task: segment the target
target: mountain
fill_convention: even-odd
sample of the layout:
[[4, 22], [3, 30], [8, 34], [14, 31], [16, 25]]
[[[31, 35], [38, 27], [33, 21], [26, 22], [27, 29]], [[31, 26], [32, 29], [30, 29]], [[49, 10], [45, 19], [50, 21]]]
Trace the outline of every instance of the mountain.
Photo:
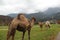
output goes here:
[[[56, 8], [58, 7], [54, 8], [49, 8], [45, 11], [44, 12], [40, 12], [28, 14], [24, 14], [29, 20], [33, 15], [36, 19], [36, 22], [40, 21], [53, 20], [60, 20], [60, 8]], [[12, 19], [18, 15], [18, 13], [12, 13], [10, 14], [9, 14], [5, 16], [4, 15], [0, 15], [0, 25], [8, 25], [11, 21]]]
[[18, 15], [15, 13], [16, 14], [12, 13], [7, 15], [8, 16], [12, 17], [16, 17]]
[[[23, 14], [28, 18], [30, 19], [33, 15], [36, 19], [42, 19], [43, 16], [45, 16], [43, 12], [37, 12], [39, 13], [35, 13], [27, 14]], [[15, 17], [19, 14], [8, 14], [8, 16]]]
[[[39, 12], [37, 13], [25, 14], [24, 15], [29, 18], [30, 17], [34, 16], [35, 17], [41, 17], [45, 14], [41, 13], [43, 12]], [[15, 17], [19, 14], [9, 14], [6, 16]]]
[[55, 19], [60, 20], [60, 12], [59, 12], [55, 14], [54, 17]]
[[44, 13], [49, 15], [52, 14], [59, 12], [60, 12], [60, 7], [56, 7], [52, 8], [48, 8], [45, 12], [44, 10]]
[[[52, 8], [53, 7], [49, 8], [43, 12], [44, 13], [44, 15], [49, 16], [50, 16], [56, 13], [60, 12], [60, 7], [56, 7]], [[16, 14], [12, 13], [10, 14], [8, 14], [8, 16], [15, 17], [18, 15], [15, 13]], [[43, 13], [41, 12], [37, 12], [39, 13]], [[42, 14], [38, 14], [40, 15]], [[32, 13], [31, 12], [31, 14], [32, 14]], [[27, 15], [27, 14], [26, 13], [26, 15]], [[34, 15], [34, 14], [33, 13], [33, 15]]]
[[46, 14], [46, 17], [50, 17], [59, 12], [60, 12], [60, 7], [55, 7], [53, 8], [48, 8], [45, 12], [44, 10], [44, 14]]
[[[58, 19], [56, 20], [60, 19], [59, 16], [60, 18], [60, 8], [58, 7], [54, 7], [56, 8], [49, 8], [45, 11], [44, 12], [40, 12], [28, 14], [24, 14], [27, 18], [31, 18], [31, 16], [34, 16], [37, 20], [38, 21], [43, 21], [55, 19], [55, 20]], [[18, 14], [11, 13], [13, 14], [8, 14], [8, 16], [12, 17], [16, 17]]]

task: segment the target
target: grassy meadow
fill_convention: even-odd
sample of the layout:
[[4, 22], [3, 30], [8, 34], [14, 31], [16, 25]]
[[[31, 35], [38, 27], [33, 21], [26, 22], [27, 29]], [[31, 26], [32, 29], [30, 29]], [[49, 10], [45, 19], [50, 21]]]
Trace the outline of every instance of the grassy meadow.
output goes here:
[[[49, 29], [48, 29], [45, 27], [43, 27], [42, 32], [39, 26], [38, 25], [34, 25], [34, 27], [32, 27], [31, 34], [31, 40], [54, 40], [54, 39], [60, 30], [60, 25], [58, 24], [51, 24], [51, 28]], [[0, 26], [0, 40], [6, 40], [6, 37], [8, 26]], [[22, 36], [22, 32], [16, 31], [15, 40], [21, 40]], [[27, 31], [25, 35], [25, 40], [28, 40], [28, 36]]]

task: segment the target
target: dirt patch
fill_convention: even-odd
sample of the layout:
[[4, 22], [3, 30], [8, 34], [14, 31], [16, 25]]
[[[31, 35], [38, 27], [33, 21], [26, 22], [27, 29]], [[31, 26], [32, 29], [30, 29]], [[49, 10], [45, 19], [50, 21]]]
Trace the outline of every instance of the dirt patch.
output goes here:
[[55, 40], [60, 40], [60, 32], [59, 32]]

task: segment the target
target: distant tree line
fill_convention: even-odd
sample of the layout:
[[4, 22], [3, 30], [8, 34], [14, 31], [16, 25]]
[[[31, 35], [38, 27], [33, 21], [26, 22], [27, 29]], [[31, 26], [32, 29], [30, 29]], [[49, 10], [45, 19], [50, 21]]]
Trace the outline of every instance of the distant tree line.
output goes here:
[[0, 15], [0, 26], [6, 25], [10, 25], [9, 24], [13, 18], [12, 18], [8, 16], [6, 16]]

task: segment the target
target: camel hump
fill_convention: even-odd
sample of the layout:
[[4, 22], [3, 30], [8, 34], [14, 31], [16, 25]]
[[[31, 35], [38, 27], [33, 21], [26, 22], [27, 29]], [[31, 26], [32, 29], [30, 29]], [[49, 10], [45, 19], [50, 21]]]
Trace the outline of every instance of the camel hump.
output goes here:
[[11, 25], [16, 27], [18, 24], [21, 25], [25, 25], [25, 27], [29, 26], [29, 22], [27, 18], [25, 16], [21, 15], [20, 18], [20, 20], [17, 19], [17, 17], [12, 20]]
[[30, 24], [29, 23], [27, 18], [23, 18], [22, 20], [17, 20], [19, 19], [14, 18], [14, 20], [12, 20], [11, 24], [15, 25], [16, 27], [19, 23], [19, 25], [25, 25], [26, 27]]
[[30, 25], [29, 24], [28, 19], [23, 15], [21, 15], [20, 18], [20, 24], [22, 24], [26, 26]]
[[25, 25], [27, 27], [29, 24], [28, 19], [23, 19], [25, 20], [20, 20], [19, 24], [21, 25]]

